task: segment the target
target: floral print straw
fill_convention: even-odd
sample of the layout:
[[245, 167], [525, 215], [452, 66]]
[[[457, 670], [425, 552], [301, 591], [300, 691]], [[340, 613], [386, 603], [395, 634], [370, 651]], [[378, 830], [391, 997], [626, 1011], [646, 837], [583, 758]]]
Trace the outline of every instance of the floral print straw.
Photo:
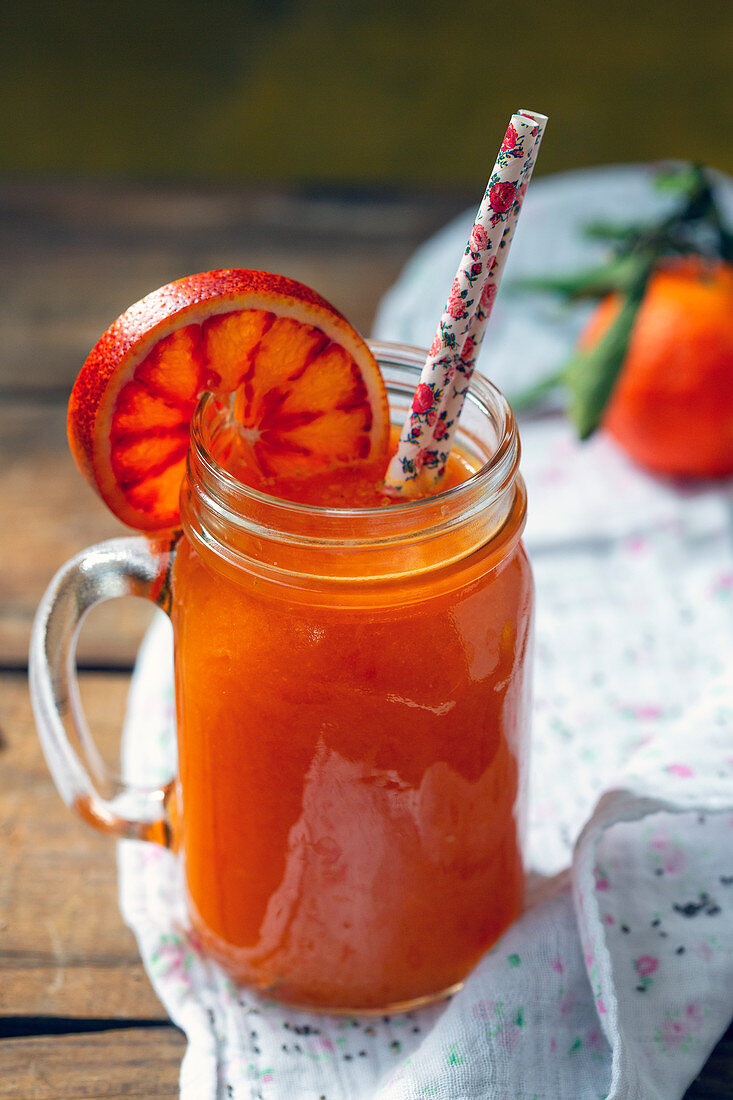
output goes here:
[[409, 415], [403, 427], [397, 451], [388, 468], [384, 489], [391, 495], [408, 498], [427, 492], [443, 475], [457, 424], [501, 277], [547, 120], [543, 114], [521, 110], [512, 116], [499, 152], [416, 390]]

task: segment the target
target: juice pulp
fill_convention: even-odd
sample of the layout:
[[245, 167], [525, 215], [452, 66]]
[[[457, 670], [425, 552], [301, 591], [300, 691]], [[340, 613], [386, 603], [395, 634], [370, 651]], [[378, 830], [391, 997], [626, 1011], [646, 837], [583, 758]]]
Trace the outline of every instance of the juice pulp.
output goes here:
[[[532, 586], [528, 561], [519, 543], [524, 507], [512, 511], [500, 535], [505, 552], [480, 548], [463, 561], [429, 570], [415, 578], [374, 585], [361, 598], [339, 585], [299, 588], [218, 567], [215, 555], [196, 550], [184, 534], [174, 563], [173, 608], [184, 858], [192, 920], [206, 947], [235, 978], [283, 1000], [324, 1009], [382, 1010], [428, 999], [456, 985], [520, 911], [523, 887], [521, 836]], [[472, 468], [457, 457], [448, 476], [458, 483]], [[366, 500], [372, 487], [351, 483], [350, 494]]]
[[[389, 507], [395, 500], [384, 492], [384, 469], [379, 465], [368, 467], [363, 465], [346, 466], [300, 479], [269, 478], [254, 468], [249, 460], [248, 449], [242, 449], [238, 439], [236, 425], [230, 423], [218, 432], [216, 442], [217, 459], [226, 470], [240, 481], [260, 491], [287, 501], [330, 508], [354, 508]], [[450, 452], [439, 490], [445, 491], [459, 484], [476, 472], [479, 465], [457, 447]], [[399, 427], [392, 425], [390, 442], [391, 454], [396, 451], [399, 440]]]

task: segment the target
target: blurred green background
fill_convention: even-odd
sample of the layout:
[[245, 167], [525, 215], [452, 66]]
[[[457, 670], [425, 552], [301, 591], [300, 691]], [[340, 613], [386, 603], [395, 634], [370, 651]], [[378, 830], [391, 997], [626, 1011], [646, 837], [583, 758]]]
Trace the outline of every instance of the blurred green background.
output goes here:
[[706, 0], [701, 6], [674, 0], [497, 3], [379, 0], [356, 4], [345, 0], [136, 0], [80, 3], [38, 0], [31, 5], [5, 1], [0, 16], [0, 172], [120, 175], [157, 179], [239, 180], [291, 184], [317, 181], [337, 186], [482, 186], [510, 112], [520, 106], [543, 110], [552, 117], [539, 168], [542, 173], [589, 164], [674, 157], [696, 159], [733, 172], [733, 5], [727, 0]]

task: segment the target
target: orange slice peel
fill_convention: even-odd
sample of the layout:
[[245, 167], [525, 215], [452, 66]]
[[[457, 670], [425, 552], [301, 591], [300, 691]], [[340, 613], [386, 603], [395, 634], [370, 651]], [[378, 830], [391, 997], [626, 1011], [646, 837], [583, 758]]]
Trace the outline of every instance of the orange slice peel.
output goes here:
[[69, 444], [78, 467], [116, 516], [137, 530], [162, 530], [179, 526], [179, 493], [185, 470], [191, 419], [202, 393], [235, 394], [234, 413], [249, 463], [263, 482], [276, 487], [278, 479], [297, 479], [345, 466], [372, 465], [382, 471], [388, 458], [389, 418], [386, 392], [380, 371], [364, 340], [332, 305], [308, 287], [284, 276], [238, 268], [192, 275], [156, 290], [123, 313], [100, 338], [85, 362], [72, 391], [68, 417]]

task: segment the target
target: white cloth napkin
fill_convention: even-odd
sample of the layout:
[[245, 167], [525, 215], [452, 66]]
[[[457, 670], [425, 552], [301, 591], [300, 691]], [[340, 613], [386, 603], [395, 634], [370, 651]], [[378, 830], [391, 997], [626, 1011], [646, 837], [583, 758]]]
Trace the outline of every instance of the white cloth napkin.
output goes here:
[[[233, 985], [201, 952], [187, 927], [179, 862], [153, 845], [122, 841], [119, 847], [121, 909], [138, 939], [145, 966], [168, 1012], [190, 1039], [180, 1075], [183, 1100], [368, 1100], [462, 1100], [626, 1098], [673, 1100], [683, 1094], [733, 1015], [733, 488], [730, 483], [685, 489], [638, 472], [601, 434], [581, 447], [559, 415], [523, 425], [523, 467], [531, 499], [527, 541], [537, 581], [537, 636], [529, 840], [530, 886], [526, 912], [483, 960], [451, 1002], [395, 1017], [342, 1019], [295, 1012]], [[124, 739], [124, 772], [134, 782], [157, 782], [172, 775], [175, 756], [170, 627], [161, 616], [143, 644], [130, 696]], [[425, 343], [421, 332], [388, 328], [395, 298], [405, 302], [424, 279], [451, 283], [432, 271], [429, 244], [382, 310], [379, 335]], [[466, 235], [456, 223], [450, 252], [458, 258]]]

